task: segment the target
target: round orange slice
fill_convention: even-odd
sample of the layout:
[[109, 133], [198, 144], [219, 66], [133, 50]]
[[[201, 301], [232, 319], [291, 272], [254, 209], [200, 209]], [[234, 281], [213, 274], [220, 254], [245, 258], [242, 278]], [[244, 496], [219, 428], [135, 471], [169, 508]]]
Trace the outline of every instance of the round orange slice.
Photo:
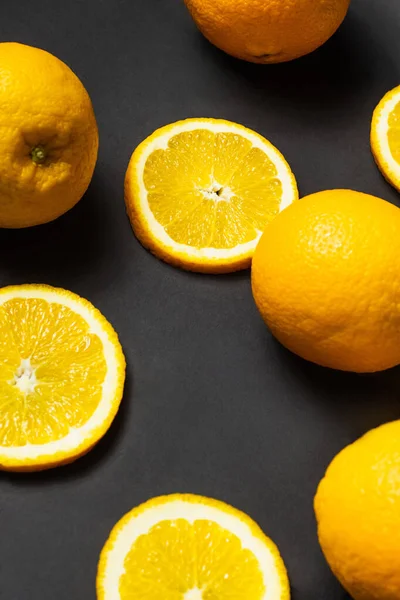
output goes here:
[[379, 103], [373, 114], [371, 130], [371, 147], [376, 162], [383, 175], [396, 189], [400, 191], [400, 86], [399, 86], [387, 93]]
[[92, 304], [69, 291], [40, 285], [21, 285], [0, 289], [0, 470], [41, 470], [71, 462], [91, 449], [108, 430], [118, 410], [122, 396], [125, 376], [125, 359], [117, 336], [111, 325]]
[[97, 596], [99, 600], [233, 600], [289, 600], [290, 594], [286, 569], [276, 546], [247, 515], [221, 502], [198, 496], [177, 494], [153, 499], [128, 513], [114, 528], [101, 554], [97, 579]]
[[229, 272], [249, 267], [257, 243], [267, 224], [282, 210], [298, 198], [297, 184], [290, 168], [280, 152], [267, 140], [253, 131], [235, 123], [213, 119], [187, 119], [161, 128], [139, 145], [132, 155], [126, 174], [125, 193], [127, 211], [135, 233], [142, 244], [160, 258], [172, 264], [189, 270], [214, 273]]

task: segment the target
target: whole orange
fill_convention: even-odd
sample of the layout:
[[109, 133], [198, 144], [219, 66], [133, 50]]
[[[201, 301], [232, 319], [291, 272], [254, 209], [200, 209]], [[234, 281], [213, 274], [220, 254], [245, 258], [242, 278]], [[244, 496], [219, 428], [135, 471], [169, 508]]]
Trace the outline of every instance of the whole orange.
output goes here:
[[67, 65], [46, 51], [16, 43], [0, 43], [0, 227], [17, 228], [35, 225], [51, 221], [73, 207], [81, 198], [89, 185], [96, 163], [98, 147], [98, 131], [92, 106], [88, 93], [78, 78]]
[[319, 486], [315, 501], [319, 540], [326, 558], [333, 572], [355, 600], [399, 600], [400, 594], [400, 420], [373, 430], [337, 455], [329, 467]]
[[346, 15], [351, 0], [185, 0], [187, 6], [200, 30], [211, 43], [233, 56], [256, 63], [276, 63], [288, 61], [312, 52], [328, 40], [338, 28]]
[[306, 359], [324, 366], [347, 371], [372, 372], [386, 369], [400, 364], [400, 209], [376, 197], [348, 190], [332, 190], [311, 195], [291, 205], [276, 217], [266, 229], [255, 252], [252, 269], [252, 284], [254, 299], [265, 321], [278, 340], [289, 349]]

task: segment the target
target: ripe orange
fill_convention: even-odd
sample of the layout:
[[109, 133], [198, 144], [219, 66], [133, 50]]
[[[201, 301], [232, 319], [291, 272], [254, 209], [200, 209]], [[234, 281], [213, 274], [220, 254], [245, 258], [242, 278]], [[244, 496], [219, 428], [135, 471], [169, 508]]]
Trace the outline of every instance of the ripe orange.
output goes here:
[[359, 440], [342, 451], [333, 461], [319, 487], [315, 500], [319, 539], [326, 558], [333, 572], [355, 600], [399, 600], [400, 594], [400, 420], [375, 429]]
[[400, 210], [392, 204], [372, 196], [348, 190], [334, 190], [311, 195], [288, 207], [268, 225], [253, 258], [252, 281], [254, 298], [263, 317], [272, 332], [283, 345], [304, 358], [324, 366], [348, 371], [367, 372], [379, 371], [400, 364], [400, 290], [399, 267], [400, 245]]
[[276, 63], [288, 61], [312, 52], [328, 40], [339, 27], [346, 15], [351, 0], [194, 0], [185, 0], [187, 6], [200, 30], [211, 43], [233, 56], [256, 63]]
[[0, 155], [0, 227], [17, 228], [35, 225], [51, 221], [73, 207], [81, 198], [89, 185], [96, 163], [98, 147], [98, 134], [96, 122], [89, 96], [81, 82], [68, 66], [52, 55], [42, 50], [16, 43], [0, 43]]

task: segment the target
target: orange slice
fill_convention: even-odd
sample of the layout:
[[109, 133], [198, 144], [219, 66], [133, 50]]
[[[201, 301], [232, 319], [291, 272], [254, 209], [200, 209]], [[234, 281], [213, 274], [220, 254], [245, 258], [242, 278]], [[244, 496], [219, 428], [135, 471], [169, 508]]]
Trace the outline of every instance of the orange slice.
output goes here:
[[268, 141], [256, 133], [240, 125], [223, 120], [205, 119], [189, 119], [162, 128], [145, 140], [133, 153], [126, 175], [125, 194], [127, 209], [135, 234], [144, 246], [160, 258], [172, 264], [189, 270], [215, 273], [233, 271], [249, 267], [257, 243], [267, 224], [282, 210], [298, 198], [296, 182], [288, 164], [278, 150]]
[[284, 564], [275, 545], [247, 515], [221, 502], [198, 496], [177, 494], [154, 499], [131, 511], [114, 528], [101, 554], [97, 580], [97, 596], [99, 600], [196, 600], [289, 600], [290, 596], [288, 578]]
[[125, 361], [118, 338], [111, 325], [89, 302], [70, 292], [47, 286], [23, 285], [0, 289], [0, 468], [7, 470], [40, 470], [70, 462], [89, 451], [109, 428], [118, 409], [122, 397], [125, 374]]
[[376, 162], [383, 175], [396, 189], [400, 191], [400, 86], [386, 94], [380, 102], [374, 112], [372, 121], [371, 132], [371, 147]]

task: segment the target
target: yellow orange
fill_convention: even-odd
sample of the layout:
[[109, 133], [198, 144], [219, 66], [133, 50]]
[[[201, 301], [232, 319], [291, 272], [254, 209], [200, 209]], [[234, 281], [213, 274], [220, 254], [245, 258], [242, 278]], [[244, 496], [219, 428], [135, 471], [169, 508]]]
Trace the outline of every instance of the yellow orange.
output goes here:
[[184, 0], [197, 25], [206, 38], [216, 46], [233, 56], [256, 63], [276, 63], [288, 61], [312, 52], [328, 40], [341, 24], [346, 15], [351, 0]]
[[252, 273], [253, 294], [259, 310], [272, 332], [283, 345], [304, 358], [324, 366], [349, 371], [366, 372], [379, 371], [400, 364], [400, 284], [398, 273], [400, 250], [400, 210], [395, 206], [376, 197], [348, 190], [332, 190], [311, 195], [288, 207], [268, 225], [254, 255]]
[[320, 484], [315, 500], [315, 508], [318, 525], [318, 534], [322, 549], [332, 570], [354, 600], [399, 600], [400, 594], [400, 420], [375, 429], [345, 449], [333, 460]]
[[11, 228], [27, 227], [51, 221], [73, 207], [81, 198], [89, 185], [96, 163], [98, 147], [98, 131], [90, 98], [81, 82], [68, 66], [52, 55], [40, 49], [16, 43], [0, 43], [0, 223], [0, 227]]

